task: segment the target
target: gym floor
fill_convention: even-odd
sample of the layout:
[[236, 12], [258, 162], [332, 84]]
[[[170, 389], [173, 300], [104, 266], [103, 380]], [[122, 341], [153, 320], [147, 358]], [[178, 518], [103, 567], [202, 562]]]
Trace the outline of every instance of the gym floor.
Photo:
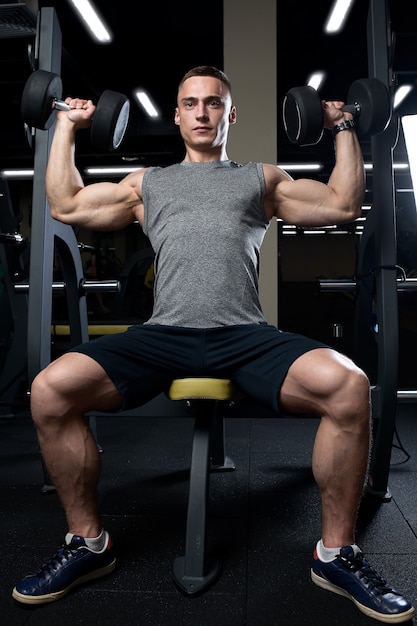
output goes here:
[[[211, 474], [208, 543], [210, 552], [221, 555], [223, 567], [220, 579], [199, 597], [185, 597], [173, 583], [171, 573], [172, 559], [183, 553], [183, 549], [192, 430], [192, 418], [139, 416], [132, 413], [97, 416], [98, 441], [102, 449], [101, 504], [105, 527], [111, 531], [117, 548], [118, 566], [113, 575], [75, 589], [58, 602], [37, 607], [20, 605], [11, 598], [11, 589], [18, 580], [49, 558], [61, 543], [67, 526], [56, 493], [41, 494], [43, 475], [36, 438], [27, 408], [23, 407], [12, 416], [0, 417], [0, 460], [0, 590], [1, 622], [9, 626], [96, 625], [207, 626], [226, 624], [230, 626], [309, 626], [326, 623], [336, 626], [365, 626], [377, 623], [359, 612], [349, 600], [318, 588], [310, 581], [309, 566], [314, 544], [320, 536], [320, 512], [318, 492], [311, 473], [311, 451], [318, 420], [234, 417], [226, 421], [227, 452], [236, 464], [235, 472]], [[357, 541], [373, 565], [417, 607], [417, 487], [416, 405], [400, 403], [398, 407], [396, 435], [392, 452], [389, 486], [392, 497], [388, 502], [366, 497], [359, 515]]]

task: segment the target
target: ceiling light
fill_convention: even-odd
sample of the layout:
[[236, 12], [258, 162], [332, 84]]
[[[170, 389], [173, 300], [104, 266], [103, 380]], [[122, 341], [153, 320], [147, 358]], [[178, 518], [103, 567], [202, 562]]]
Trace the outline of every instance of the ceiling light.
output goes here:
[[86, 167], [84, 170], [84, 174], [90, 176], [98, 176], [119, 175], [123, 176], [143, 168], [139, 166], [104, 166], [100, 167]]
[[325, 74], [323, 71], [319, 71], [312, 74], [311, 74], [307, 82], [307, 85], [312, 87], [317, 91], [319, 90], [323, 83], [325, 79]]
[[292, 171], [317, 171], [322, 169], [323, 165], [319, 163], [284, 163], [282, 164], [278, 164], [278, 167], [285, 170]]
[[96, 40], [101, 43], [109, 43], [112, 41], [113, 37], [107, 26], [104, 23], [102, 19], [99, 15], [96, 8], [95, 9], [89, 0], [70, 0], [79, 15], [85, 23], [91, 33]]
[[396, 90], [394, 98], [393, 107], [394, 109], [399, 106], [401, 102], [405, 99], [413, 88], [413, 85], [409, 84], [406, 84], [401, 86]]
[[415, 139], [417, 132], [417, 115], [409, 115], [401, 118], [404, 137], [408, 158], [411, 178], [414, 190], [414, 196], [416, 200], [416, 208], [417, 206], [417, 149]]
[[146, 113], [149, 117], [159, 117], [160, 114], [152, 102], [150, 98], [146, 92], [142, 90], [135, 91], [135, 96], [143, 108]]
[[[403, 170], [408, 169], [409, 166], [408, 163], [393, 163], [393, 169], [396, 170]], [[373, 171], [373, 163], [365, 163], [364, 166], [365, 170], [371, 171], [372, 169]]]
[[343, 27], [348, 16], [350, 10], [354, 0], [335, 0], [324, 28], [324, 31], [328, 34], [332, 34], [340, 31]]
[[32, 179], [34, 174], [34, 169], [15, 169], [17, 170], [9, 169], [5, 169], [0, 171], [0, 178], [7, 179]]

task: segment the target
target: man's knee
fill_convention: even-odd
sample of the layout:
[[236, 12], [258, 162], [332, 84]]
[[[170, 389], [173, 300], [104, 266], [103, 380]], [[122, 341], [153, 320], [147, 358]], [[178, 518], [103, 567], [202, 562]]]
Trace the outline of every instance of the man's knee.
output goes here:
[[30, 394], [30, 399], [32, 416], [35, 422], [41, 419], [42, 416], [46, 416], [50, 411], [50, 407], [55, 406], [57, 409], [59, 390], [59, 378], [51, 372], [52, 366], [48, 366], [47, 368], [39, 372], [34, 379], [31, 385]]
[[355, 400], [362, 404], [368, 405], [370, 402], [370, 383], [368, 378], [364, 371], [358, 367], [354, 366], [349, 369], [343, 384], [344, 393], [354, 402]]
[[342, 420], [346, 418], [362, 421], [367, 419], [370, 413], [370, 382], [365, 372], [348, 357], [338, 353], [332, 352], [329, 359], [316, 365], [322, 365], [322, 369], [317, 369], [316, 374], [324, 383], [317, 386], [323, 394], [324, 407], [328, 413], [336, 416]]
[[33, 381], [31, 385], [30, 392], [31, 404], [36, 403], [47, 396], [51, 390], [47, 383], [47, 378], [46, 371], [42, 369], [36, 376]]
[[354, 366], [347, 368], [339, 389], [334, 393], [334, 400], [331, 404], [330, 412], [340, 424], [353, 426], [355, 425], [361, 429], [369, 429], [370, 425], [371, 409], [371, 402], [370, 385], [368, 377], [360, 368]]

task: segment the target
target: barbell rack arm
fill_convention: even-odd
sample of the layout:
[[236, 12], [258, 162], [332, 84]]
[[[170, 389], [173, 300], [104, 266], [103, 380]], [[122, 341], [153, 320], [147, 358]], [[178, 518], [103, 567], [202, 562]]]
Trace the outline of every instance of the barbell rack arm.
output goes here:
[[[321, 292], [354, 292], [356, 289], [357, 281], [353, 280], [333, 279], [319, 279], [318, 281]], [[401, 292], [404, 291], [417, 291], [417, 278], [405, 278], [407, 279], [397, 278], [397, 291]]]
[[[121, 288], [121, 283], [117, 280], [96, 280], [82, 279], [79, 284], [79, 290], [81, 294], [111, 292], [120, 292]], [[57, 281], [52, 283], [52, 292], [59, 293], [65, 292], [66, 288], [66, 283], [63, 281]], [[14, 288], [15, 292], [20, 293], [28, 293], [29, 289], [29, 283], [25, 282], [26, 283], [15, 283]]]

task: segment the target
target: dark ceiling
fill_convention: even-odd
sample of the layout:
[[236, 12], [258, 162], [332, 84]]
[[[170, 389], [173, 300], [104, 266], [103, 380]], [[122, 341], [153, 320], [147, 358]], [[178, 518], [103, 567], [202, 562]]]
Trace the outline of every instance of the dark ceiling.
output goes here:
[[[160, 122], [148, 121], [138, 106], [132, 103], [129, 127], [121, 147], [110, 155], [94, 152], [88, 140], [80, 139], [79, 158], [83, 165], [123, 164], [127, 158], [131, 164], [166, 164], [182, 159], [182, 145], [172, 119], [178, 80], [186, 70], [195, 65], [204, 64], [223, 66], [223, 2], [219, 0], [180, 6], [176, 3], [134, 2], [127, 0], [102, 0], [95, 2], [114, 35], [114, 43], [105, 46], [93, 43], [84, 26], [74, 13], [68, 0], [39, 1], [39, 7], [54, 7], [61, 27], [63, 51], [61, 72], [65, 95], [69, 94], [96, 99], [105, 88], [124, 92], [132, 100], [133, 87], [143, 86], [151, 95], [164, 116]], [[277, 2], [278, 103], [280, 108], [285, 92], [292, 87], [304, 84], [311, 71], [324, 68], [328, 77], [321, 91], [322, 98], [345, 99], [350, 85], [355, 79], [368, 76], [367, 27], [369, 4], [367, 0], [355, 0], [342, 34], [327, 37], [323, 32], [323, 26], [334, 0]], [[24, 85], [31, 71], [28, 50], [35, 43], [34, 26], [36, 13], [19, 11], [18, 23], [13, 25], [15, 3], [0, 3], [0, 72], [2, 107], [2, 121], [0, 127], [0, 168], [31, 167], [33, 154], [26, 136], [20, 114], [20, 100]], [[386, 4], [396, 45], [391, 51], [394, 82], [415, 81], [417, 70], [417, 19], [408, 0], [391, 0]], [[306, 148], [294, 147], [286, 138], [278, 110], [278, 163], [332, 158], [331, 147], [326, 138], [317, 146]], [[255, 33], [249, 45], [256, 46], [263, 33]], [[369, 142], [363, 140], [364, 157], [369, 158]], [[406, 106], [415, 106], [411, 96]], [[260, 11], [263, 1], [257, 0]], [[262, 102], [258, 111], [262, 115]]]

